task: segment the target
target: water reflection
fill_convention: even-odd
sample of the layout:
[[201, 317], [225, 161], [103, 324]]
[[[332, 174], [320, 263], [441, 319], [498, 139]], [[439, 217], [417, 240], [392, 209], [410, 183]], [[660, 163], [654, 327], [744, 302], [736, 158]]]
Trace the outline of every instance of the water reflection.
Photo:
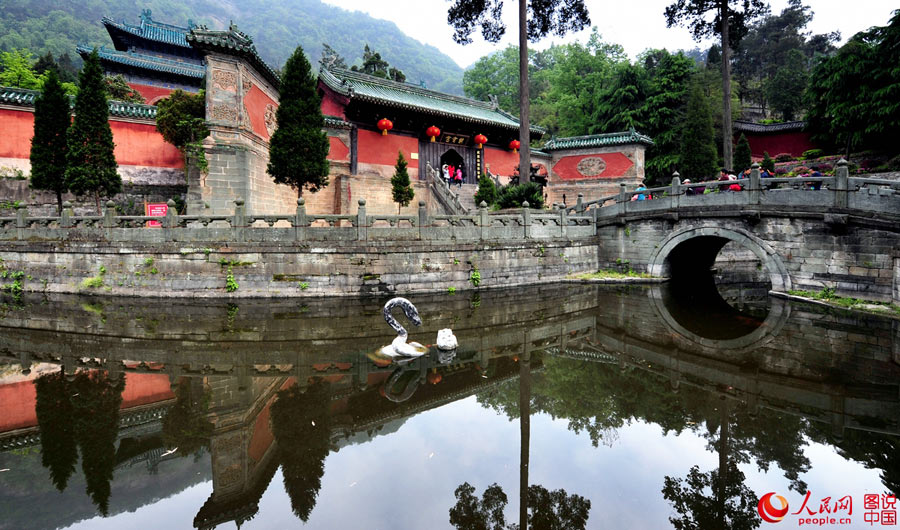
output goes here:
[[[424, 318], [422, 337], [433, 337], [439, 328], [453, 327], [460, 345], [453, 359], [430, 354], [400, 365], [375, 358], [370, 354], [386, 341], [378, 299], [328, 302], [188, 306], [107, 302], [101, 312], [82, 310], [83, 302], [64, 299], [9, 311], [0, 319], [0, 348], [8, 364], [0, 379], [0, 400], [8, 413], [0, 426], [0, 467], [12, 470], [1, 475], [0, 505], [10, 517], [0, 527], [64, 527], [92, 514], [84, 509], [44, 510], [39, 519], [28, 518], [46, 502], [45, 486], [65, 493], [63, 505], [74, 506], [85, 497], [101, 515], [122, 513], [211, 479], [211, 494], [193, 509], [195, 528], [211, 528], [226, 522], [267, 521], [259, 503], [279, 469], [293, 516], [312, 525], [318, 510], [342, 502], [323, 489], [332, 455], [363, 450], [364, 442], [392, 434], [403, 421], [474, 394], [482, 407], [519, 423], [519, 486], [494, 477], [495, 485], [458, 480], [453, 500], [440, 506], [434, 520], [461, 528], [510, 526], [517, 518], [520, 528], [586, 527], [593, 498], [566, 476], [531, 481], [531, 460], [566, 459], [565, 452], [531, 454], [533, 415], [565, 420], [573, 436], [585, 437], [601, 452], [634, 423], [655, 424], [667, 438], [688, 432], [704, 440], [717, 465], [691, 462], [686, 474], [662, 473], [643, 489], [671, 507], [669, 518], [675, 527], [749, 528], [759, 525], [749, 474], [777, 468], [795, 492], [808, 491], [809, 443], [826, 444], [842, 457], [879, 470], [883, 488], [900, 494], [898, 436], [900, 367], [893, 359], [900, 335], [893, 321], [796, 305], [781, 312], [778, 326], [759, 324], [753, 346], [714, 350], [708, 343], [687, 340], [659, 314], [654, 290], [573, 286], [483, 294], [477, 301], [455, 297], [414, 299]], [[387, 472], [370, 495], [392, 495], [395, 478]], [[455, 491], [434, 491], [420, 485], [437, 502]], [[28, 466], [36, 458], [41, 474]]]

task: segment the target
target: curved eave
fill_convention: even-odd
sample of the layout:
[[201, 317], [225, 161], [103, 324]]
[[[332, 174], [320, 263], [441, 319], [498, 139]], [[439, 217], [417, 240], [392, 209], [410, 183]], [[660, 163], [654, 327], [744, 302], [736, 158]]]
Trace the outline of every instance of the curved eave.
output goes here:
[[329, 128], [340, 129], [352, 129], [352, 124], [338, 117], [328, 115], [324, 115], [324, 120], [325, 126]]
[[632, 132], [614, 133], [610, 133], [599, 135], [592, 135], [552, 139], [545, 144], [542, 149], [547, 152], [560, 150], [589, 148], [596, 147], [608, 147], [620, 145], [639, 144], [650, 146], [655, 144], [649, 136], [633, 131]]
[[[114, 100], [108, 100], [110, 117], [117, 117], [150, 120], [155, 120], [157, 113], [157, 106], [125, 102]], [[11, 87], [0, 87], [0, 105], [7, 105], [33, 108], [36, 99], [40, 92], [35, 90], [29, 90]], [[70, 97], [70, 107], [74, 109], [74, 97]]]
[[[474, 118], [469, 116], [451, 112], [438, 110], [413, 104], [403, 103], [371, 96], [353, 93], [349, 96], [351, 100], [357, 100], [402, 109], [410, 109], [424, 114], [446, 118], [477, 124], [496, 127], [518, 131], [520, 127], [516, 124], [510, 124], [489, 120]], [[545, 133], [545, 130], [531, 127], [530, 133], [539, 137]]]
[[[184, 37], [180, 38], [172, 35], [168, 38], [162, 38], [152, 35], [148, 35], [138, 28], [125, 23], [115, 21], [107, 17], [103, 17], [101, 20], [114, 42], [118, 39], [113, 34], [113, 32], [119, 32], [129, 37], [156, 43], [160, 43], [185, 48], [191, 48]], [[162, 32], [166, 32], [170, 34], [179, 34], [186, 35], [189, 28], [170, 26], [170, 28], [159, 28]]]

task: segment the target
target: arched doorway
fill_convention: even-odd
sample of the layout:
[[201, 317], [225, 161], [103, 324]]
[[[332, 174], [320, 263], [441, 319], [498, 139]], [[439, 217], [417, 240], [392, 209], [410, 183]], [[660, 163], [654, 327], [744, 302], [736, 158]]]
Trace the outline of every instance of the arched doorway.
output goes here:
[[[454, 149], [448, 149], [440, 158], [438, 167], [443, 175], [442, 170], [445, 164], [453, 167], [462, 169], [464, 178], [468, 176], [468, 169], [466, 166], [462, 156]], [[450, 183], [454, 184], [455, 182], [451, 176]]]
[[420, 167], [424, 167], [425, 163], [430, 163], [436, 170], [440, 171], [445, 161], [452, 158], [456, 161], [455, 166], [462, 164], [464, 175], [463, 184], [476, 184], [478, 179], [478, 174], [479, 168], [477, 167], [479, 158], [476, 155], [477, 148], [460, 145], [452, 145], [438, 141], [434, 142], [420, 141], [419, 148], [419, 161]]

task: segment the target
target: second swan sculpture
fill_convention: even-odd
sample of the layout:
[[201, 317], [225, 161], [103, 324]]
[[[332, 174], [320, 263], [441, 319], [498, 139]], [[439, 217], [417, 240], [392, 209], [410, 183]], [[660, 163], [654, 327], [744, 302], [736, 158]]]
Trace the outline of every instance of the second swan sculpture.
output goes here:
[[[417, 326], [423, 324], [415, 306], [408, 299], [397, 297], [388, 301], [383, 308], [383, 315], [388, 325], [399, 334], [390, 345], [382, 348], [380, 353], [390, 357], [418, 357], [427, 353], [428, 348], [416, 342], [407, 342], [408, 334], [405, 328], [398, 323], [391, 312], [395, 307], [399, 306], [410, 321]], [[438, 348], [442, 350], [451, 350], [457, 348], [457, 341], [451, 330], [443, 329], [438, 332]]]

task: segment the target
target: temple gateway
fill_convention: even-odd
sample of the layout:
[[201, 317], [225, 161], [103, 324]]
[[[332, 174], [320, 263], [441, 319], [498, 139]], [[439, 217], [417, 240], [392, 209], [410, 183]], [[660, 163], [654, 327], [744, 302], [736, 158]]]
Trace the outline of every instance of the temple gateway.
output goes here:
[[[531, 142], [543, 147], [531, 151], [532, 168], [519, 176], [518, 119], [493, 102], [484, 102], [341, 69], [319, 71], [317, 84], [329, 142], [330, 183], [316, 194], [304, 193], [308, 213], [355, 213], [359, 199], [366, 199], [369, 213], [397, 213], [397, 205], [392, 202], [390, 181], [399, 152], [406, 158], [416, 197], [403, 213], [413, 213], [422, 200], [432, 212], [459, 213], [473, 210], [478, 177], [484, 172], [501, 184], [532, 179], [543, 184], [547, 203], [574, 203], [580, 194], [586, 201], [617, 193], [621, 183], [633, 189], [644, 179], [644, 151], [653, 141], [634, 130], [578, 137], [546, 139], [546, 130], [532, 125]], [[269, 140], [276, 127], [280, 77], [258, 54], [251, 38], [232, 25], [222, 31], [192, 24], [177, 26], [154, 21], [149, 10], [142, 11], [139, 25], [103, 19], [115, 49], [100, 48], [101, 63], [109, 74], [123, 74], [130, 85], [152, 103], [178, 88], [196, 92], [205, 87], [206, 118], [211, 134], [204, 142], [209, 168], [207, 174], [186, 171], [171, 149], [155, 148], [163, 142], [154, 127], [155, 106], [127, 104], [127, 122], [113, 127], [120, 169], [130, 203], [152, 195], [155, 182], [180, 196], [188, 214], [230, 214], [237, 199], [243, 199], [249, 214], [284, 214], [296, 211], [298, 193], [288, 186], [276, 185], [266, 171]], [[33, 130], [33, 95], [14, 89], [0, 93], [0, 123], [16, 122], [7, 140], [14, 144], [0, 147], [0, 163], [27, 170], [29, 141]], [[444, 164], [463, 169], [464, 185], [448, 189], [440, 174]], [[123, 104], [112, 102], [113, 120], [121, 120]], [[79, 46], [79, 53], [89, 53], [93, 46]]]

